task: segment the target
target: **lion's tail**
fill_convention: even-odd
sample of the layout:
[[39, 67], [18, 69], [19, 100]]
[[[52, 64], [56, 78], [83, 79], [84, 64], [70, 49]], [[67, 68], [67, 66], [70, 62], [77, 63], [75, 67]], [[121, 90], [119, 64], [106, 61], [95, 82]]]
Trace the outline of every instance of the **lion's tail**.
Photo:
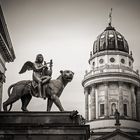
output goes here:
[[[8, 89], [8, 94], [9, 98], [11, 94], [11, 89], [13, 88], [15, 84], [12, 84]], [[8, 110], [9, 112], [11, 110], [12, 106], [12, 104], [10, 104], [10, 106]]]

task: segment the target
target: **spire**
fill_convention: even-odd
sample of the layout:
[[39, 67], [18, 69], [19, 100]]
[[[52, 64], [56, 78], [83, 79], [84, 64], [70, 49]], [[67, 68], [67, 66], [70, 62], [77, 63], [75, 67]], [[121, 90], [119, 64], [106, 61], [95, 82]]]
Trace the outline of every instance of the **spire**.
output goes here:
[[109, 26], [111, 26], [112, 20], [112, 7], [109, 14], [109, 24], [108, 22]]

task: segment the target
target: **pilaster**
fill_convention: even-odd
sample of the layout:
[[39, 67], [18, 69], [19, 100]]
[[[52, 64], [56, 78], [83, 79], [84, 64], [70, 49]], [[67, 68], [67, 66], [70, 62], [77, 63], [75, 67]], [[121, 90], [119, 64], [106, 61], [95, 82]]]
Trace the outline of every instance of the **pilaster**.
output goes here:
[[90, 109], [91, 120], [94, 120], [96, 117], [96, 108], [95, 95], [95, 85], [93, 85], [91, 89], [90, 96], [91, 102], [90, 100], [91, 104]]
[[119, 82], [119, 110], [120, 116], [124, 116], [123, 103], [123, 88], [122, 90], [123, 86], [123, 82]]
[[134, 85], [131, 85], [131, 97], [132, 111], [132, 118], [135, 119], [136, 119], [136, 102], [135, 89]]
[[108, 95], [108, 83], [106, 83], [108, 82], [104, 83], [105, 89], [105, 117], [109, 117], [109, 108], [108, 104], [109, 106]]
[[89, 121], [89, 97], [88, 88], [85, 88], [85, 92], [84, 90], [85, 94], [85, 117], [86, 121]]

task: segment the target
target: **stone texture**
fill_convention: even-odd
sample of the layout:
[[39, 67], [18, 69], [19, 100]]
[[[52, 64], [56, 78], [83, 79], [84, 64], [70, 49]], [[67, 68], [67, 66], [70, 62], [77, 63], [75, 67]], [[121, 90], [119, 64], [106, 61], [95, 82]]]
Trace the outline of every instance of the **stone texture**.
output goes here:
[[72, 112], [49, 112], [51, 113], [43, 112], [1, 112], [0, 115], [0, 140], [39, 140], [37, 139], [44, 140], [87, 140], [89, 137], [89, 126], [87, 125], [83, 125], [82, 121], [83, 121], [80, 115], [71, 116]]

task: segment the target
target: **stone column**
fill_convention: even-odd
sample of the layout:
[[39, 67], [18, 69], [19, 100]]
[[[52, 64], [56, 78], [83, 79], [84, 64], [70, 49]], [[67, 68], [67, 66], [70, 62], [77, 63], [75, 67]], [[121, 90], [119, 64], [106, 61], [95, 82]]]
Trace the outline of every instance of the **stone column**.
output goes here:
[[134, 85], [131, 85], [131, 98], [132, 112], [132, 119], [136, 119], [136, 100], [135, 89]]
[[85, 90], [85, 117], [86, 121], [89, 121], [89, 95], [87, 87]]
[[124, 116], [123, 103], [123, 89], [122, 91], [123, 82], [119, 82], [119, 106], [118, 110], [120, 114], [120, 116]]
[[137, 90], [136, 97], [136, 108], [137, 114], [137, 118], [140, 122], [140, 86]]
[[95, 98], [95, 85], [93, 85], [90, 93], [90, 101], [91, 99], [90, 103], [91, 102], [90, 106], [90, 110], [91, 120], [94, 120], [96, 117], [96, 108], [95, 103], [96, 105]]
[[104, 83], [105, 89], [105, 117], [109, 117], [109, 108], [108, 103], [109, 105], [108, 96], [108, 83]]

